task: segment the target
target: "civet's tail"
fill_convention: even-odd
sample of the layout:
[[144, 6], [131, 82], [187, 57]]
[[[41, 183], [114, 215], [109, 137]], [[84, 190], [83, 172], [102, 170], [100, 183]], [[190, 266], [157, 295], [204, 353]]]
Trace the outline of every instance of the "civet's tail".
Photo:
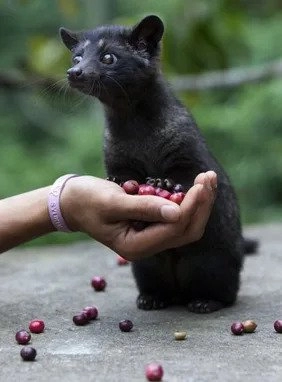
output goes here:
[[256, 253], [259, 244], [258, 240], [247, 238], [244, 237], [244, 253], [247, 255]]

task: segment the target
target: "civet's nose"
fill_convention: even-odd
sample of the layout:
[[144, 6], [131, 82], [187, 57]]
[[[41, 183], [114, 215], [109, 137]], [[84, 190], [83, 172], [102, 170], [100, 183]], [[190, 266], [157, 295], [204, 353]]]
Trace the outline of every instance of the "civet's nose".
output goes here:
[[67, 70], [67, 75], [68, 79], [73, 80], [81, 79], [82, 77], [82, 73], [83, 73], [81, 68], [75, 67], [71, 68]]

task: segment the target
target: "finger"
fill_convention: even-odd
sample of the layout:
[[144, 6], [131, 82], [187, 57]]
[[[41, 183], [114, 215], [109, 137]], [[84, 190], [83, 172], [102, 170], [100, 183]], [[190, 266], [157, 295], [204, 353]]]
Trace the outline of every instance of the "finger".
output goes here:
[[201, 184], [205, 185], [209, 188], [213, 189], [213, 190], [217, 188], [217, 174], [213, 171], [208, 171], [204, 173], [200, 173], [195, 179], [194, 184]]
[[194, 185], [199, 184], [204, 184], [205, 180], [205, 174], [204, 172], [199, 174], [198, 174], [195, 179], [194, 181]]
[[112, 210], [112, 215], [116, 215], [118, 220], [140, 220], [150, 222], [175, 222], [179, 220], [181, 212], [180, 207], [176, 204], [170, 201], [156, 196], [146, 195], [141, 196], [139, 195], [122, 195], [114, 204]]
[[201, 196], [202, 201], [206, 201], [206, 198], [210, 199], [210, 198], [214, 201], [216, 196], [217, 186], [217, 174], [213, 171], [207, 171], [209, 172], [199, 174], [195, 179], [195, 184], [202, 184], [207, 192], [202, 191]]
[[[132, 229], [122, 230], [119, 236], [116, 251], [129, 260], [135, 260], [142, 257], [146, 257], [166, 249], [172, 246], [177, 246], [178, 241], [183, 239], [182, 236], [185, 232], [186, 226], [189, 225], [191, 217], [197, 210], [198, 196], [199, 198], [198, 191], [204, 187], [201, 185], [194, 185], [187, 193], [180, 206], [176, 205], [181, 212], [181, 216], [178, 222], [170, 224], [153, 224], [138, 232]], [[146, 200], [162, 203], [167, 202], [158, 197], [151, 197]], [[189, 237], [185, 237], [185, 240], [189, 241]], [[145, 200], [145, 196], [142, 196], [142, 200]], [[134, 204], [134, 208], [136, 209], [136, 204]], [[133, 211], [136, 215], [136, 210]]]
[[[198, 191], [198, 199], [196, 203], [196, 208], [190, 219], [190, 223], [187, 227], [187, 233], [191, 240], [199, 240], [202, 236], [204, 234], [205, 228], [210, 216], [214, 202], [214, 198], [212, 197], [210, 192], [203, 186], [198, 186], [201, 187]], [[185, 234], [184, 237], [185, 240]]]
[[199, 183], [200, 184], [196, 184], [189, 189], [186, 194], [185, 197], [180, 205], [181, 213], [181, 218], [186, 220], [190, 222], [190, 220], [191, 216], [195, 213], [198, 205], [200, 196], [201, 196], [200, 192], [203, 188], [203, 185]]
[[207, 171], [206, 174], [208, 176], [212, 189], [216, 189], [217, 187], [217, 174], [213, 171]]
[[[187, 244], [193, 240], [194, 234], [194, 230], [191, 230], [192, 234], [190, 235], [190, 227], [192, 223], [191, 219], [197, 212], [198, 206], [201, 205], [200, 198], [204, 188], [202, 184], [198, 184], [189, 189], [185, 197], [180, 206], [181, 216], [178, 222], [171, 224], [155, 224], [146, 228], [146, 229], [140, 232], [140, 235], [135, 235], [131, 237], [132, 243], [136, 244], [140, 250], [144, 248], [148, 250], [148, 245], [149, 245], [151, 255], [156, 249], [159, 251], [163, 249], [166, 249], [172, 246], [176, 246], [184, 240], [184, 244]], [[135, 243], [138, 239], [138, 245]]]
[[[190, 189], [180, 206], [181, 210], [181, 219], [176, 223], [158, 224], [154, 224], [139, 232], [132, 229], [122, 230], [117, 242], [117, 246], [114, 250], [129, 260], [134, 260], [152, 255], [168, 248], [177, 246], [187, 244], [199, 239], [203, 232], [210, 213], [210, 207], [213, 203], [211, 198], [203, 198], [204, 193], [209, 193], [202, 184], [197, 184]], [[201, 197], [204, 201], [200, 201]]]
[[115, 249], [118, 254], [119, 252], [119, 246], [122, 250], [120, 254], [127, 259], [131, 261], [150, 256], [154, 254], [158, 253], [168, 248], [172, 238], [173, 238], [173, 224], [159, 223], [155, 223], [145, 228], [144, 230], [137, 232], [133, 229], [129, 229], [124, 236], [119, 238], [121, 241]]

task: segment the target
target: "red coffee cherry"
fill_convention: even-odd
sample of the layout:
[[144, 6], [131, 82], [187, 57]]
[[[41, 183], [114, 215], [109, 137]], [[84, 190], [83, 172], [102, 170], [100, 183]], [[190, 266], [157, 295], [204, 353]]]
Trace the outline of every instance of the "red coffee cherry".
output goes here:
[[98, 276], [94, 276], [91, 281], [92, 287], [97, 291], [103, 291], [105, 288], [107, 284], [105, 279], [103, 278], [105, 277]]
[[43, 320], [35, 319], [36, 320], [32, 320], [29, 324], [29, 328], [32, 333], [34, 333], [38, 334], [43, 332], [45, 327], [45, 325]]
[[148, 365], [147, 364], [145, 371], [146, 377], [148, 380], [149, 381], [161, 381], [164, 373], [161, 365], [157, 363], [152, 363]]

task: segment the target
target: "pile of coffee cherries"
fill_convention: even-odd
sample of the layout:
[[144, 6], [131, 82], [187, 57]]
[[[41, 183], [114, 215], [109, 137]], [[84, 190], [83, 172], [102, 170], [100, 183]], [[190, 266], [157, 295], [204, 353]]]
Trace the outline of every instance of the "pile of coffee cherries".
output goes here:
[[183, 191], [183, 186], [180, 184], [174, 184], [173, 180], [167, 179], [162, 180], [158, 178], [157, 179], [148, 177], [145, 184], [140, 184], [135, 180], [129, 180], [120, 184], [127, 194], [134, 195], [153, 195], [161, 197], [174, 202], [180, 205], [186, 195]]
[[[182, 185], [174, 183], [172, 179], [166, 178], [166, 179], [147, 177], [146, 179], [146, 183], [139, 184], [136, 180], [128, 180], [122, 183], [118, 178], [109, 176], [106, 180], [112, 181], [120, 185], [128, 195], [149, 195], [158, 196], [174, 202], [179, 205], [181, 204], [185, 196], [185, 193]], [[147, 227], [149, 223], [142, 221], [133, 221], [131, 225], [135, 231], [141, 231]]]

